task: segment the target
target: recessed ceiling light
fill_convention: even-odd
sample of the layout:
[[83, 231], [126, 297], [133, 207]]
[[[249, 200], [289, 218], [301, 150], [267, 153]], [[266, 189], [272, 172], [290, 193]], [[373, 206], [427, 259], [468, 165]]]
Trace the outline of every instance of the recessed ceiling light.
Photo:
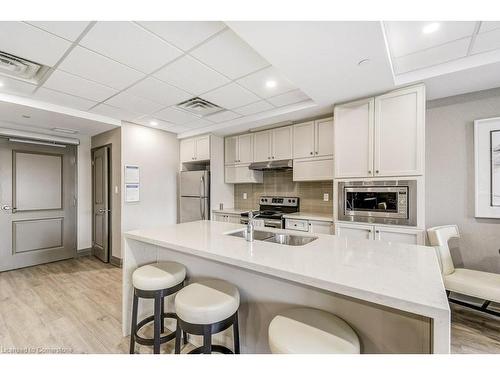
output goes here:
[[265, 84], [267, 88], [275, 88], [277, 86], [277, 82], [274, 80], [267, 80]]
[[358, 66], [366, 65], [366, 64], [370, 62], [370, 59], [363, 59], [358, 62]]
[[0, 87], [3, 87], [4, 85], [4, 84], [1, 80], [0, 82]]
[[148, 123], [152, 126], [158, 126], [158, 122], [156, 121], [151, 121]]
[[72, 129], [62, 128], [52, 128], [51, 130], [55, 132], [63, 133], [68, 134], [76, 134], [79, 132], [77, 131]]
[[427, 25], [423, 27], [422, 32], [425, 34], [429, 34], [434, 32], [438, 30], [440, 26], [440, 23], [436, 22], [428, 24]]

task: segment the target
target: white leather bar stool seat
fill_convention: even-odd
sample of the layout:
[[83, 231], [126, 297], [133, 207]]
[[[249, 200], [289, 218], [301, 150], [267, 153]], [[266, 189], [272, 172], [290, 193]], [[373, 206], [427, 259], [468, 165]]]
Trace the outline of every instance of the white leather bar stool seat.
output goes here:
[[179, 318], [185, 322], [193, 324], [210, 324], [222, 321], [234, 315], [239, 308], [240, 298], [238, 290], [235, 286], [225, 281], [217, 279], [209, 279], [190, 284], [178, 292], [175, 298], [175, 309]]
[[272, 353], [279, 354], [360, 354], [360, 349], [359, 339], [354, 331], [345, 321], [330, 313], [320, 310], [308, 308], [299, 308], [286, 311], [274, 317], [269, 326], [269, 345]]
[[174, 286], [180, 283], [182, 283], [186, 276], [186, 268], [180, 263], [167, 261], [169, 262], [161, 262], [145, 265], [138, 268], [133, 272], [132, 281], [134, 288], [146, 291], [150, 291], [166, 289]]

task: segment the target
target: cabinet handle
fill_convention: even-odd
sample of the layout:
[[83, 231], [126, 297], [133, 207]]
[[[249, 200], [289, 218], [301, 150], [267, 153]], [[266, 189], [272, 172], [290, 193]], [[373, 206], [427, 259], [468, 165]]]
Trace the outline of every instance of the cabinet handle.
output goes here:
[[273, 159], [276, 157], [272, 156], [272, 160]]
[[375, 171], [377, 175], [379, 172], [379, 170], [378, 170]]
[[270, 159], [272, 158], [268, 156], [268, 159]]
[[318, 154], [318, 151], [316, 151], [315, 154]]
[[381, 231], [377, 230], [376, 229], [375, 233], [379, 233]]
[[373, 172], [370, 170], [368, 170], [368, 174], [371, 174]]
[[313, 155], [313, 152], [310, 152], [310, 155]]

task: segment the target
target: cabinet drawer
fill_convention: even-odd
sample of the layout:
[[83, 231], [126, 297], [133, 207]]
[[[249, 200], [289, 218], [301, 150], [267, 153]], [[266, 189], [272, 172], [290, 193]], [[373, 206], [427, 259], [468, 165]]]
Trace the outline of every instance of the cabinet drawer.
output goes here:
[[287, 219], [285, 219], [285, 229], [289, 229], [307, 232], [309, 231], [309, 221], [307, 220]]

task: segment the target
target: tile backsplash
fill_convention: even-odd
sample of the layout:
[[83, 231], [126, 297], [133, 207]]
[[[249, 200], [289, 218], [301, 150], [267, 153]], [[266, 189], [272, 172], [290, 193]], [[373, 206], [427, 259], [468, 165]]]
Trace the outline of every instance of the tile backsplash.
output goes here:
[[[327, 181], [297, 182], [292, 181], [293, 170], [277, 171], [264, 171], [263, 184], [235, 184], [234, 190], [235, 194], [235, 208], [242, 209], [253, 209], [259, 207], [259, 197], [265, 195], [290, 196], [295, 196], [300, 198], [300, 211], [329, 214], [333, 214], [333, 181]], [[323, 201], [323, 193], [329, 193], [329, 201]], [[243, 193], [247, 193], [247, 199], [243, 199]]]

